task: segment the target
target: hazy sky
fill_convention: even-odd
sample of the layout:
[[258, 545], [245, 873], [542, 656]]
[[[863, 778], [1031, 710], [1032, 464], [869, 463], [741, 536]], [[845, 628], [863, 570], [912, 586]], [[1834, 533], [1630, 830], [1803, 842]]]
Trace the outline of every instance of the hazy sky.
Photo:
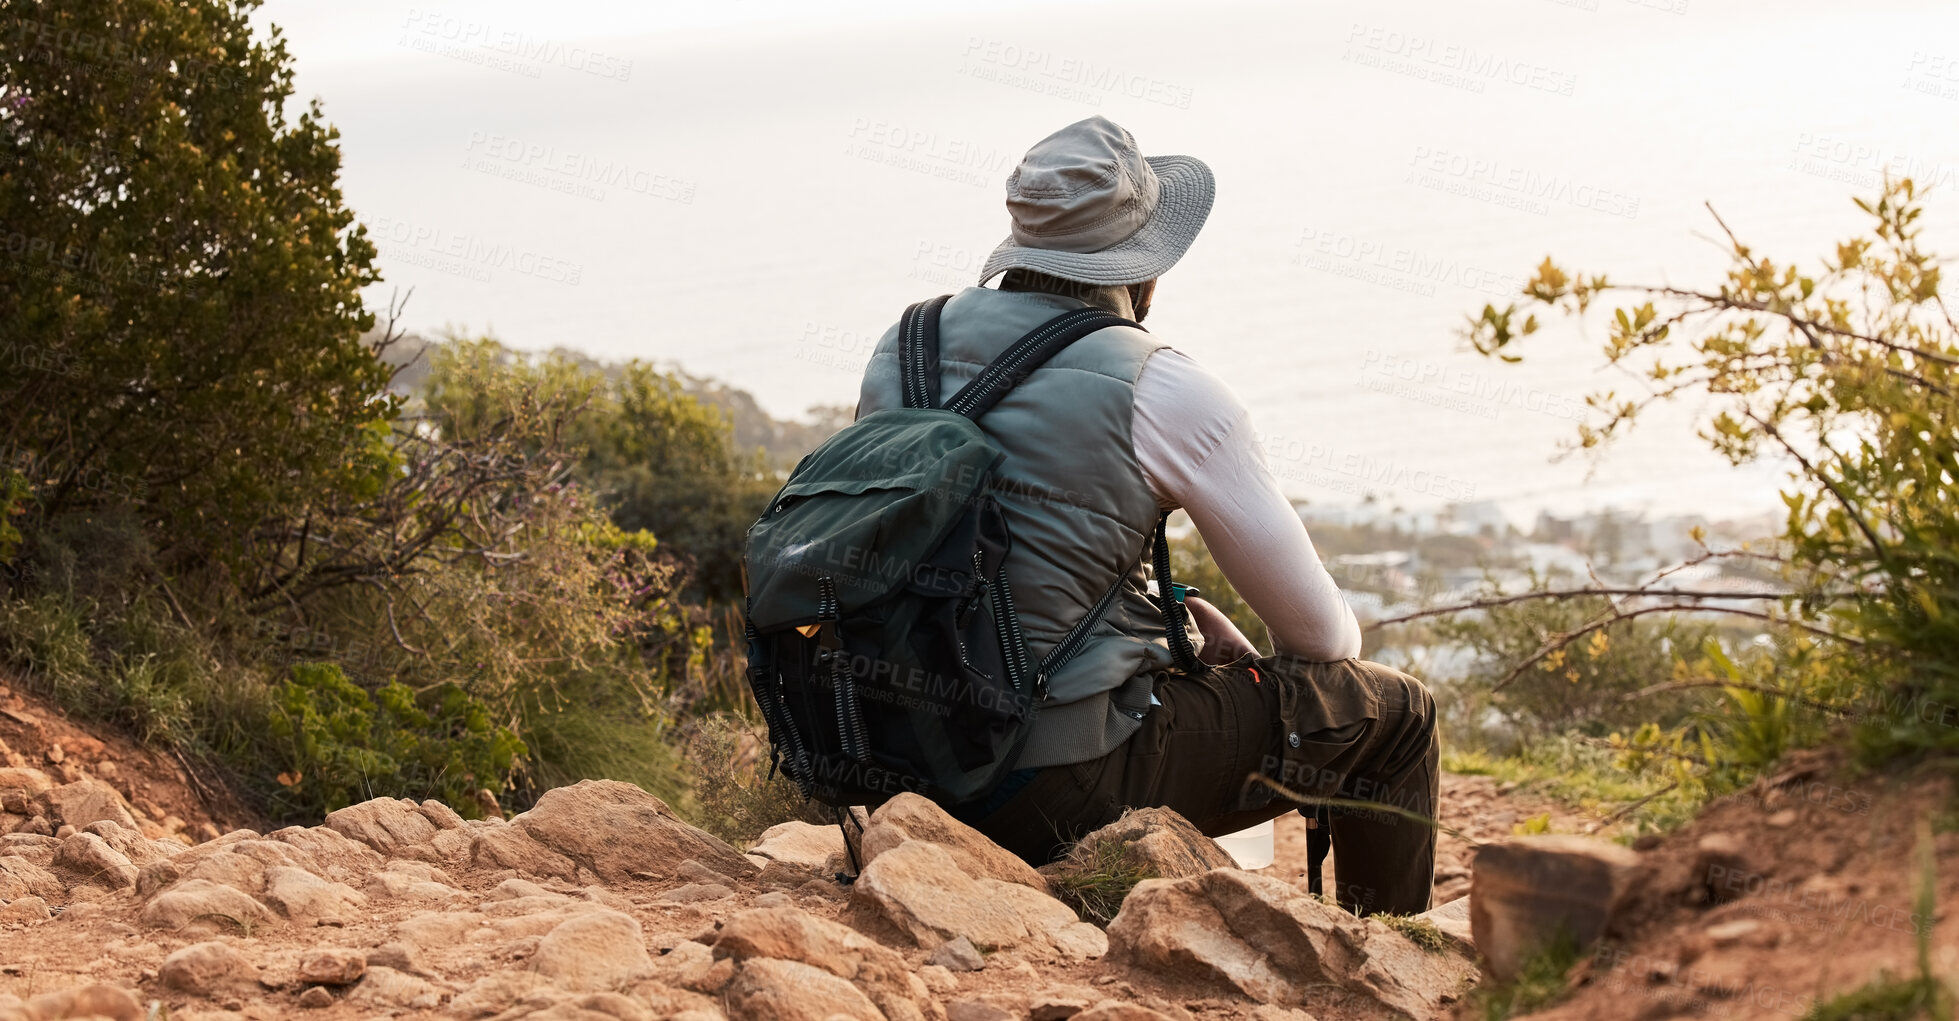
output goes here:
[[1453, 334], [1463, 315], [1504, 297], [1545, 254], [1626, 279], [1706, 283], [1721, 267], [1704, 201], [1765, 251], [1809, 258], [1859, 224], [1849, 196], [1869, 193], [1887, 169], [1937, 184], [1929, 235], [1959, 239], [1959, 168], [1959, 4], [1572, 0], [1261, 3], [405, 3], [272, 0], [259, 17], [282, 26], [298, 61], [300, 98], [318, 97], [343, 136], [345, 194], [380, 243], [387, 282], [373, 296], [413, 287], [410, 326], [491, 331], [510, 344], [672, 362], [751, 390], [777, 415], [855, 399], [857, 373], [874, 340], [908, 302], [967, 286], [1006, 226], [1000, 186], [1017, 155], [1056, 127], [1098, 112], [1130, 128], [1146, 152], [1199, 155], [1218, 176], [1219, 203], [1191, 254], [1162, 281], [1150, 328], [1222, 375], [1249, 405], [1293, 494], [1340, 503], [1368, 490], [1409, 505], [1492, 497], [1514, 512], [1609, 503], [1729, 513], [1774, 506], [1775, 471], [1736, 472], [1703, 452], [1682, 418], [1657, 422], [1597, 467], [1546, 463], [1587, 391], [1602, 383], [1596, 342], [1563, 328], [1510, 368], [1461, 352]]

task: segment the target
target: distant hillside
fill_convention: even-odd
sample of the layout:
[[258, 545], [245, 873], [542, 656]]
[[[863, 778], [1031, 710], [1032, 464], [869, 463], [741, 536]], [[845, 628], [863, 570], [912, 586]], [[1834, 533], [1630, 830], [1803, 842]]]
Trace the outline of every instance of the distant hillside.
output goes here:
[[[732, 422], [734, 443], [742, 450], [762, 449], [771, 464], [786, 469], [852, 419], [854, 408], [846, 405], [812, 405], [800, 420], [780, 420], [768, 414], [749, 392], [714, 379], [692, 375], [673, 362], [659, 366], [681, 380], [685, 390], [707, 404], [723, 409]], [[399, 368], [391, 386], [404, 395], [420, 387], [427, 379], [427, 349], [443, 342], [410, 333], [383, 352], [384, 361]], [[549, 352], [586, 367], [612, 375], [622, 363], [598, 360], [576, 349], [560, 347]]]

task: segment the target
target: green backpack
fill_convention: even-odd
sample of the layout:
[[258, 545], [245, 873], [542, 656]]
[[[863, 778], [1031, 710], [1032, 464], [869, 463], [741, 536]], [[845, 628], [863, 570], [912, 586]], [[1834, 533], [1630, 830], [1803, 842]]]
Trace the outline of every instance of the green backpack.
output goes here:
[[[1007, 519], [994, 490], [1003, 454], [975, 421], [1057, 351], [1091, 332], [1134, 322], [1088, 307], [1060, 314], [1012, 344], [944, 405], [939, 405], [938, 316], [949, 295], [911, 306], [902, 321], [898, 350], [904, 406], [861, 417], [804, 458], [748, 534], [744, 556], [748, 682], [769, 728], [773, 768], [788, 774], [806, 796], [831, 806], [874, 805], [908, 790], [949, 806], [987, 795], [1014, 767], [1054, 673], [1069, 661], [1122, 591], [1122, 574], [1084, 618], [1040, 662], [1031, 662], [1003, 565], [1011, 545]], [[1193, 663], [1180, 601], [1163, 600], [1167, 629], [1181, 662]], [[1159, 522], [1156, 540], [1159, 578], [1168, 587], [1167, 545]]]

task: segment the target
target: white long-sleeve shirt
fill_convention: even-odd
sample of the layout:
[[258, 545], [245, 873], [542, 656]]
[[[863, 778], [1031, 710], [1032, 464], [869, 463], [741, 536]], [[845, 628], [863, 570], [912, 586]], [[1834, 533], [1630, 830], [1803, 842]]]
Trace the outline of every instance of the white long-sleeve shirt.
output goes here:
[[1283, 493], [1265, 461], [1242, 401], [1219, 379], [1180, 351], [1164, 348], [1151, 355], [1137, 379], [1133, 399], [1132, 443], [1148, 483], [1162, 508], [1186, 510], [1222, 573], [1270, 631], [1279, 652], [1314, 661], [1336, 660], [1360, 655], [1362, 640], [1357, 620], [1317, 555], [1301, 519]]

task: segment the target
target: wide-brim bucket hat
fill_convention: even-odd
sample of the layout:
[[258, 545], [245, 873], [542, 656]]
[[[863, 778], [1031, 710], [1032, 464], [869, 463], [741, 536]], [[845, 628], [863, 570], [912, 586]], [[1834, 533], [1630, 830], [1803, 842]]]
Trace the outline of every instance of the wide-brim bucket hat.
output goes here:
[[1200, 160], [1187, 156], [1142, 156], [1131, 133], [1099, 114], [1061, 129], [1032, 147], [1006, 181], [1007, 205], [1012, 223], [1011, 234], [987, 257], [980, 284], [1009, 269], [1025, 268], [1067, 280], [1096, 285], [1125, 285], [1146, 282], [1163, 274], [1187, 252], [1207, 218], [1216, 194], [1212, 171]]

